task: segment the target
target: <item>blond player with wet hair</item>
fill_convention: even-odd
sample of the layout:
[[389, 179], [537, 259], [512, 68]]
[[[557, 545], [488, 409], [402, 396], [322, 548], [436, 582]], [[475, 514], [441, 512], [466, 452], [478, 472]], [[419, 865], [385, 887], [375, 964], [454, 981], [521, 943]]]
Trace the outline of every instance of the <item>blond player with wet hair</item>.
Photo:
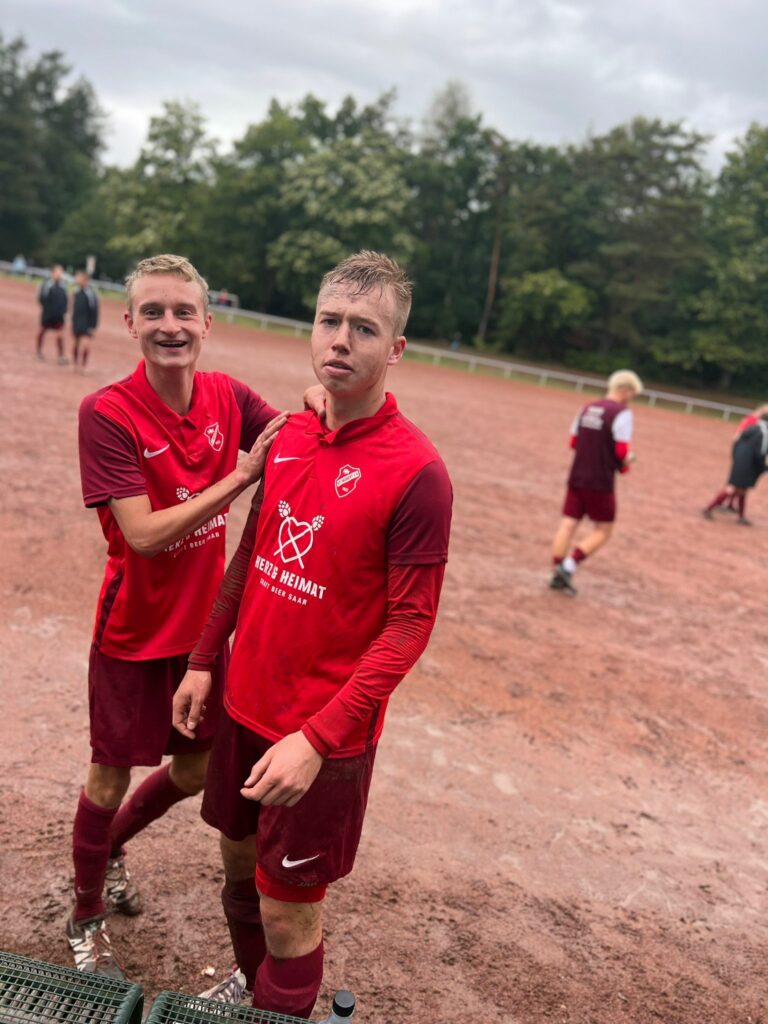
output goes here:
[[[609, 377], [605, 398], [590, 402], [576, 418], [571, 429], [570, 444], [575, 453], [568, 480], [563, 516], [553, 542], [553, 569], [549, 584], [551, 588], [575, 596], [577, 591], [573, 583], [573, 575], [578, 565], [604, 545], [611, 536], [616, 515], [615, 474], [627, 472], [634, 455], [630, 450], [633, 428], [633, 416], [628, 404], [643, 391], [643, 384], [637, 374], [630, 370], [618, 370]], [[571, 547], [579, 524], [585, 516], [593, 522], [593, 530], [575, 547]]]
[[213, 748], [202, 811], [205, 820], [220, 831], [225, 877], [222, 900], [239, 969], [208, 993], [214, 999], [239, 1002], [248, 990], [257, 1008], [303, 1017], [310, 1016], [323, 974], [323, 907], [328, 887], [352, 870], [363, 823], [372, 769], [389, 697], [425, 649], [435, 620], [447, 554], [453, 495], [446, 468], [430, 441], [401, 412], [385, 386], [387, 372], [402, 356], [412, 288], [401, 268], [383, 254], [363, 251], [340, 263], [321, 282], [311, 340], [313, 368], [328, 397], [326, 423], [309, 412], [292, 417], [272, 450], [239, 547], [174, 702], [174, 723], [183, 736], [194, 736], [219, 652], [237, 623], [225, 694], [225, 710]]

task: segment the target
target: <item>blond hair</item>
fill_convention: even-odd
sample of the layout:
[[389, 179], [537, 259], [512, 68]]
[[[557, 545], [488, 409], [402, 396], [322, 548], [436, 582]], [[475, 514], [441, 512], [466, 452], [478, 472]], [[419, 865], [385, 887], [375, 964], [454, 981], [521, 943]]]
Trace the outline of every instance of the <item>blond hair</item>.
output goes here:
[[643, 390], [643, 384], [640, 378], [634, 371], [624, 369], [615, 371], [609, 378], [607, 384], [608, 392], [613, 392], [619, 389], [625, 388], [633, 390], [635, 396], [639, 395]]
[[395, 311], [393, 321], [394, 334], [399, 337], [403, 334], [411, 307], [413, 286], [403, 269], [393, 260], [384, 254], [369, 250], [363, 250], [342, 261], [324, 276], [321, 282], [319, 295], [327, 288], [339, 285], [353, 285], [355, 295], [364, 294], [377, 287], [383, 292], [385, 288], [391, 289], [394, 300]]
[[136, 281], [142, 277], [154, 274], [169, 274], [178, 277], [183, 280], [196, 283], [200, 287], [205, 313], [208, 313], [209, 297], [208, 284], [192, 264], [186, 257], [170, 254], [160, 254], [140, 261], [125, 281], [127, 296], [128, 310], [132, 310], [133, 292]]

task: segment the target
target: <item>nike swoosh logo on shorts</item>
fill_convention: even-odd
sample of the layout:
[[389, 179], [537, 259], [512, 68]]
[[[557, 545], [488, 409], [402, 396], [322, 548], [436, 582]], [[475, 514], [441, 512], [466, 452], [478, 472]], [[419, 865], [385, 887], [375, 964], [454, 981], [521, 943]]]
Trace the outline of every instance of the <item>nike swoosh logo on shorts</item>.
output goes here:
[[282, 457], [279, 455], [275, 455], [274, 462], [277, 463], [299, 460], [301, 458], [297, 456], [291, 457]]
[[171, 446], [167, 443], [165, 446], [159, 449], [154, 451], [150, 451], [145, 446], [143, 454], [145, 458], [150, 459], [155, 457], [161, 454], [167, 450]]
[[290, 860], [287, 855], [282, 858], [282, 866], [285, 868], [292, 868], [312, 861], [319, 858], [320, 854], [317, 854], [311, 857], [295, 860]]

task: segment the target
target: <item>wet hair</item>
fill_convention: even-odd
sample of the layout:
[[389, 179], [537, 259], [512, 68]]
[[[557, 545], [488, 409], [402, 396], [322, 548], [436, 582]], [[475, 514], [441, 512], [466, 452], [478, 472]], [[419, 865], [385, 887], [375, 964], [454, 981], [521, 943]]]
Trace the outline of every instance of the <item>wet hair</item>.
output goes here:
[[609, 378], [607, 386], [609, 392], [624, 388], [631, 389], [635, 395], [640, 395], [643, 389], [643, 384], [640, 378], [634, 371], [624, 369], [615, 371]]
[[127, 301], [129, 312], [132, 308], [133, 292], [136, 281], [142, 277], [154, 274], [167, 274], [176, 276], [183, 280], [196, 283], [200, 288], [205, 313], [208, 313], [209, 297], [208, 285], [205, 280], [186, 257], [170, 254], [160, 254], [140, 261], [130, 275], [126, 279]]
[[403, 269], [393, 260], [384, 254], [369, 250], [363, 250], [342, 261], [324, 276], [321, 282], [319, 296], [327, 289], [339, 285], [353, 286], [355, 295], [367, 293], [375, 288], [379, 288], [383, 292], [387, 287], [391, 290], [394, 300], [394, 312], [393, 327], [395, 336], [401, 336], [404, 332], [411, 306], [413, 286]]

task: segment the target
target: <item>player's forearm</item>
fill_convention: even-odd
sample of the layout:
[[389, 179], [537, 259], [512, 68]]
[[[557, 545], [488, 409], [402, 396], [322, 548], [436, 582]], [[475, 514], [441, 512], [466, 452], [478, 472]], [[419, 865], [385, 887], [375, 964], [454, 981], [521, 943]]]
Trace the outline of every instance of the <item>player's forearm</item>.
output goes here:
[[110, 505], [128, 544], [137, 554], [147, 557], [153, 557], [206, 523], [245, 489], [251, 481], [246, 474], [237, 469], [196, 496], [171, 507], [154, 511], [139, 511], [127, 506], [128, 498], [120, 502], [112, 501]]
[[325, 756], [342, 747], [361, 721], [368, 719], [391, 694], [420, 658], [427, 646], [435, 621], [445, 566], [441, 565], [390, 568], [390, 593], [386, 623], [382, 632], [362, 657], [354, 673], [334, 698], [305, 724], [301, 731], [318, 752]]
[[188, 661], [189, 667], [198, 670], [210, 670], [214, 665], [218, 655], [235, 628], [255, 541], [264, 490], [263, 483], [256, 491], [238, 548], [229, 565], [200, 638]]

